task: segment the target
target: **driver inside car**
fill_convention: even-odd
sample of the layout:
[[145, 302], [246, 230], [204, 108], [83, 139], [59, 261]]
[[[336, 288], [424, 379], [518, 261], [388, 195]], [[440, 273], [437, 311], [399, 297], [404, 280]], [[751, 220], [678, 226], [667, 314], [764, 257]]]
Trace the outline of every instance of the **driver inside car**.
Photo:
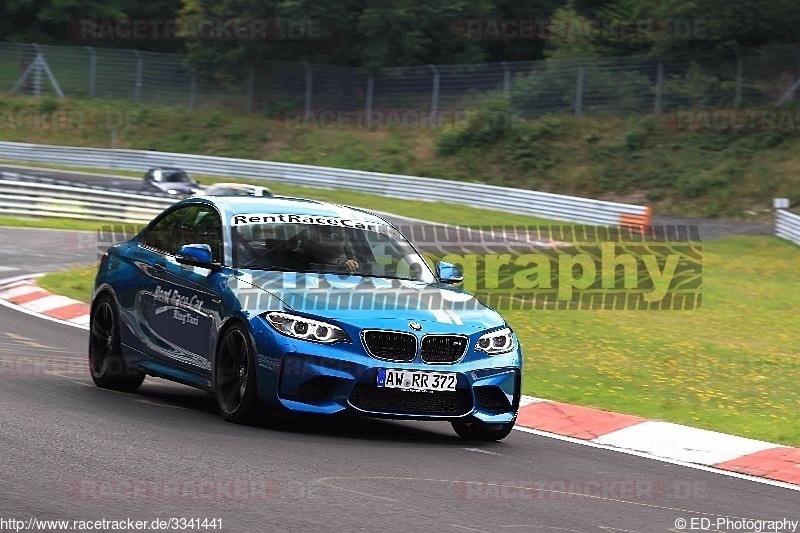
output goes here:
[[346, 272], [352, 274], [359, 270], [359, 265], [356, 259], [348, 256], [348, 249], [346, 239], [343, 228], [323, 226], [317, 230], [315, 237], [308, 245], [308, 251], [310, 255], [311, 262], [324, 265], [337, 265], [339, 271]]

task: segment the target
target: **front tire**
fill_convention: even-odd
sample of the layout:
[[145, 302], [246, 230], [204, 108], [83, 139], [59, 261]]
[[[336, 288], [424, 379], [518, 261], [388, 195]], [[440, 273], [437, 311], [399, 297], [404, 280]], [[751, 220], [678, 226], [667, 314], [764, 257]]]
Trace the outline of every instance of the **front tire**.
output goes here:
[[216, 356], [215, 371], [216, 399], [220, 413], [226, 421], [237, 423], [244, 423], [253, 422], [261, 407], [258, 397], [254, 351], [251, 344], [247, 330], [239, 324], [235, 324], [226, 330], [219, 344]]
[[456, 420], [451, 422], [453, 428], [458, 435], [464, 439], [476, 441], [497, 441], [501, 440], [510, 434], [515, 424], [516, 417], [510, 422], [502, 424], [489, 424], [473, 418], [465, 420]]
[[113, 298], [107, 294], [101, 294], [97, 299], [92, 310], [90, 321], [89, 362], [91, 377], [96, 385], [103, 388], [126, 392], [132, 392], [138, 389], [145, 378], [145, 374], [128, 368], [122, 354], [119, 333], [118, 313]]

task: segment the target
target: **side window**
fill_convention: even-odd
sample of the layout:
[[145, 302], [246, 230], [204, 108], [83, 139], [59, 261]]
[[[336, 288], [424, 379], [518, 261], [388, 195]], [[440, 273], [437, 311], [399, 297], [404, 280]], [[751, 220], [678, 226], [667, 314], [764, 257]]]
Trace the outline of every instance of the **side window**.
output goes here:
[[168, 214], [159, 220], [147, 230], [142, 239], [142, 245], [163, 253], [174, 253], [170, 244], [171, 236], [171, 230], [178, 222], [179, 217], [183, 216], [181, 212], [185, 209], [179, 209]]
[[214, 208], [198, 205], [191, 205], [173, 211], [161, 219], [147, 231], [142, 240], [143, 245], [163, 253], [175, 255], [184, 244], [208, 244], [211, 248], [214, 261], [222, 262], [222, 230], [220, 218]]
[[199, 206], [195, 212], [192, 222], [191, 239], [183, 244], [197, 243], [200, 244], [207, 244], [211, 247], [213, 261], [221, 263], [223, 259], [222, 232], [222, 225], [218, 213], [212, 208], [203, 206]]

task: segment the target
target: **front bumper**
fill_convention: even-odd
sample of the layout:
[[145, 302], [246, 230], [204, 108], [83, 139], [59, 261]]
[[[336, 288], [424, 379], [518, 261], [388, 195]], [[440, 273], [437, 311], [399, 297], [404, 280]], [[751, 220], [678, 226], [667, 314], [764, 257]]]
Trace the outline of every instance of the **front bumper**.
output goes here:
[[[521, 356], [518, 349], [500, 356], [466, 357], [461, 362], [452, 364], [400, 363], [378, 360], [366, 354], [359, 343], [326, 345], [293, 340], [273, 333], [266, 324], [252, 322], [256, 342], [259, 398], [267, 405], [297, 412], [316, 414], [332, 414], [347, 411], [380, 418], [429, 420], [456, 419], [470, 416], [487, 423], [506, 423], [513, 420], [518, 409], [521, 386]], [[453, 373], [457, 375], [456, 391], [415, 392], [377, 387], [377, 370], [389, 368], [415, 371]]]

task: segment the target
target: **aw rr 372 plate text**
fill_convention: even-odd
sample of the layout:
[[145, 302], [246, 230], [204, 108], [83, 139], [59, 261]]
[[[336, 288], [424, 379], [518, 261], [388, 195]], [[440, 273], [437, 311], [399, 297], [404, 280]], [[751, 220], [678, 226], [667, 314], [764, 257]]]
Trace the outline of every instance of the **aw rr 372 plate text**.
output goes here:
[[457, 382], [456, 374], [449, 373], [422, 372], [391, 369], [379, 369], [377, 379], [377, 387], [408, 389], [416, 391], [455, 391]]

